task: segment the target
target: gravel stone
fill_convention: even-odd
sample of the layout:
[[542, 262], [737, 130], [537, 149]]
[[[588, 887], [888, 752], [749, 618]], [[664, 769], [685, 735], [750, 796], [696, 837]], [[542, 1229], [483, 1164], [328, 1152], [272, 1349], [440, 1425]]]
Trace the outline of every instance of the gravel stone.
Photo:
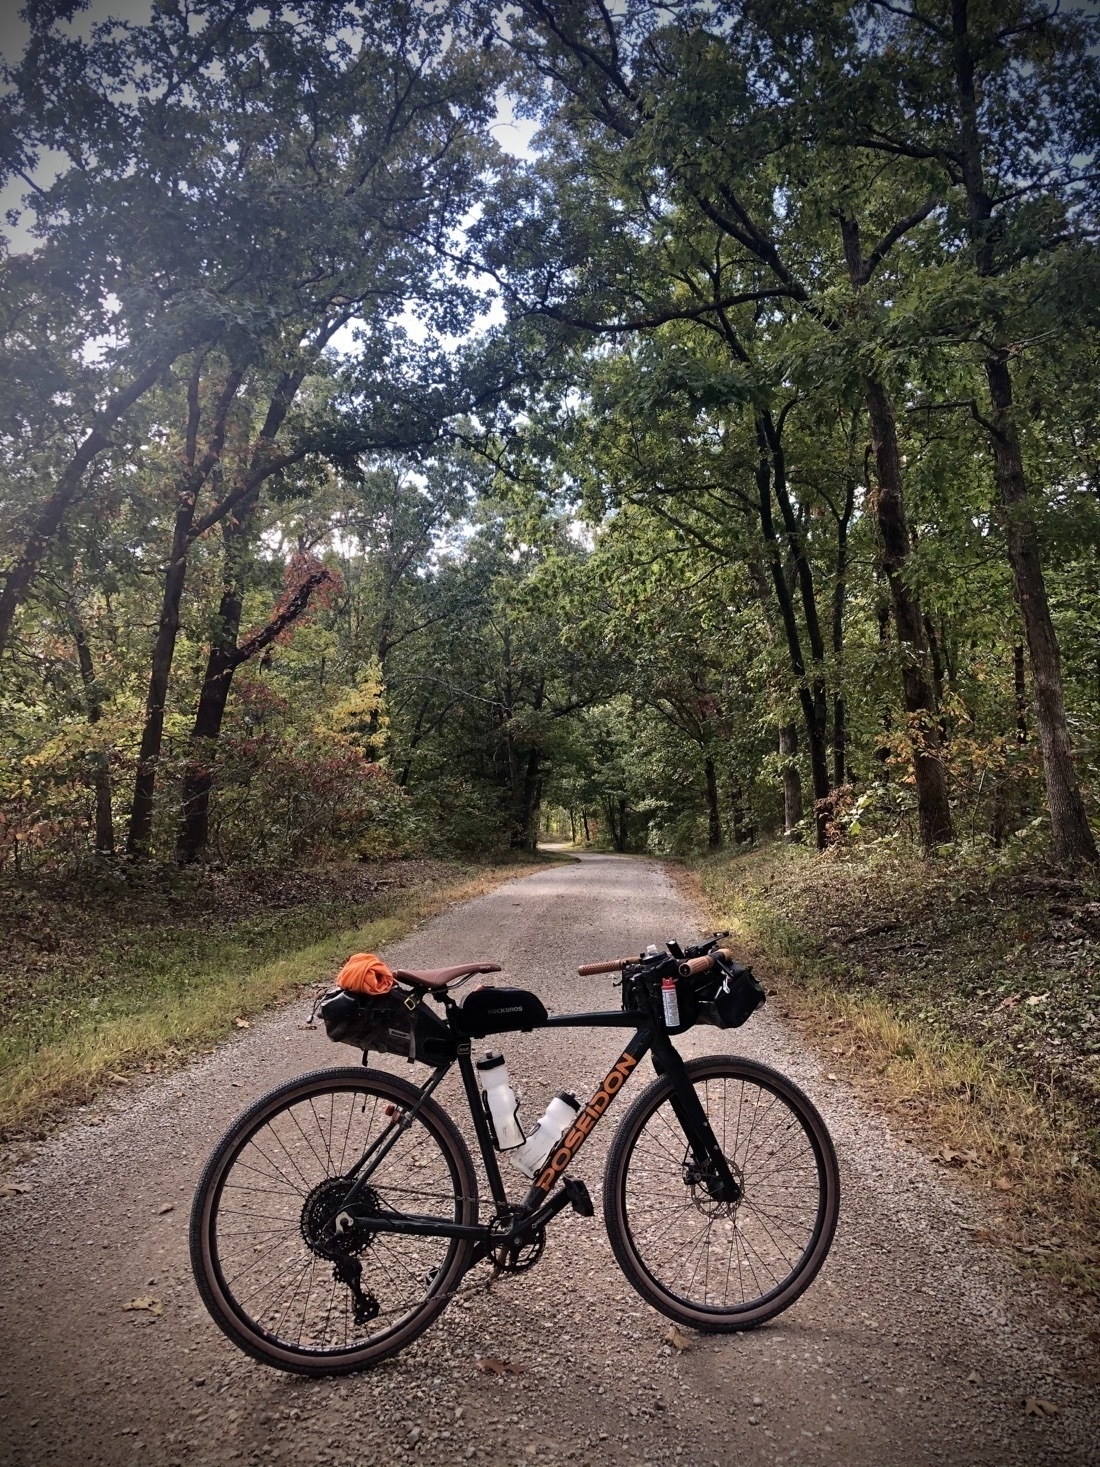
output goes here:
[[[266, 1089], [312, 1067], [353, 1063], [355, 1054], [300, 1026], [309, 1004], [294, 1004], [257, 1021], [185, 1071], [122, 1089], [38, 1146], [12, 1177], [34, 1189], [0, 1201], [0, 1458], [7, 1467], [83, 1467], [268, 1464], [319, 1467], [453, 1462], [586, 1464], [831, 1462], [851, 1467], [1100, 1463], [1095, 1334], [1080, 1328], [1046, 1285], [1024, 1279], [966, 1233], [978, 1206], [859, 1102], [766, 1007], [738, 1032], [697, 1027], [678, 1041], [684, 1054], [746, 1052], [790, 1074], [817, 1102], [832, 1129], [842, 1167], [842, 1218], [830, 1259], [809, 1293], [773, 1324], [744, 1336], [693, 1336], [693, 1349], [674, 1356], [663, 1342], [669, 1323], [641, 1301], [618, 1272], [600, 1219], [600, 1180], [608, 1143], [637, 1083], [580, 1153], [572, 1171], [587, 1182], [598, 1212], [591, 1220], [564, 1213], [551, 1224], [546, 1254], [533, 1272], [486, 1287], [488, 1269], [479, 1267], [432, 1329], [398, 1358], [357, 1377], [315, 1382], [265, 1369], [236, 1351], [209, 1320], [193, 1288], [187, 1257], [188, 1204], [206, 1155], [236, 1112]], [[505, 964], [504, 980], [534, 989], [552, 1012], [619, 1006], [611, 977], [577, 978], [575, 965], [700, 932], [701, 917], [653, 860], [594, 855], [512, 882], [429, 923], [384, 954], [395, 965], [435, 965], [486, 957]], [[590, 1094], [622, 1049], [623, 1031], [579, 1030], [494, 1037], [522, 1094], [523, 1116], [534, 1120], [560, 1088]], [[121, 1309], [155, 1277], [162, 1316]], [[523, 1367], [523, 1375], [482, 1375], [474, 1361], [489, 1354]], [[438, 1097], [470, 1135], [454, 1075]], [[1025, 1397], [1052, 1399], [1058, 1416], [1025, 1416]], [[379, 1064], [400, 1074], [424, 1074], [391, 1056]]]

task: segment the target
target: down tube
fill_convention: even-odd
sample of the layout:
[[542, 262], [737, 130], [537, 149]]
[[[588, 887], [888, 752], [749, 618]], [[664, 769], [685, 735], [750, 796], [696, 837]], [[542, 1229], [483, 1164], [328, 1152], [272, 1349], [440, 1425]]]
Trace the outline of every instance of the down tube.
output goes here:
[[543, 1170], [534, 1182], [524, 1204], [529, 1209], [535, 1209], [550, 1191], [574, 1158], [650, 1046], [651, 1040], [648, 1028], [636, 1033], [616, 1063], [606, 1076], [559, 1145], [549, 1158]]

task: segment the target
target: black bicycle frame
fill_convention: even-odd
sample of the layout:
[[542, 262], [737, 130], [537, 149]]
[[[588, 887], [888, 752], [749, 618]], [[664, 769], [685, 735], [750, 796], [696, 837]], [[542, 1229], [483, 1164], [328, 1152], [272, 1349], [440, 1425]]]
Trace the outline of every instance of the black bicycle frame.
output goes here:
[[[652, 1052], [654, 1067], [672, 1086], [671, 1106], [681, 1126], [699, 1176], [716, 1200], [737, 1202], [742, 1192], [718, 1143], [682, 1059], [665, 1032], [644, 1011], [618, 1010], [550, 1016], [544, 1027], [635, 1028], [635, 1033], [610, 1071], [545, 1162], [507, 1232], [494, 1234], [496, 1244], [544, 1223], [570, 1202], [564, 1190], [551, 1200], [549, 1195], [646, 1053]], [[498, 1219], [508, 1215], [509, 1203], [483, 1105], [469, 1040], [459, 1042], [457, 1060]], [[450, 1059], [438, 1067], [420, 1091], [418, 1103], [400, 1115], [349, 1170], [357, 1181], [345, 1199], [344, 1210], [355, 1218], [355, 1201], [378, 1165], [415, 1118], [420, 1109], [456, 1061]], [[492, 1234], [489, 1225], [456, 1223], [425, 1216], [373, 1212], [361, 1220], [371, 1231], [460, 1238], [486, 1242]]]

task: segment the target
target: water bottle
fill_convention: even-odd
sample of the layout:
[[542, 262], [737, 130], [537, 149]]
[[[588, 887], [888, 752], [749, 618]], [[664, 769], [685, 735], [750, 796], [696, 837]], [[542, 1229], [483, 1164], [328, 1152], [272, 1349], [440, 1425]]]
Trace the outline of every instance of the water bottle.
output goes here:
[[581, 1109], [580, 1103], [575, 1096], [568, 1092], [559, 1092], [552, 1100], [531, 1134], [522, 1146], [509, 1153], [508, 1160], [529, 1178], [533, 1178], [551, 1154]]
[[502, 1151], [510, 1151], [525, 1144], [525, 1135], [518, 1118], [519, 1102], [511, 1083], [503, 1055], [498, 1052], [488, 1052], [483, 1059], [477, 1062], [485, 1108], [489, 1118], [497, 1148]]

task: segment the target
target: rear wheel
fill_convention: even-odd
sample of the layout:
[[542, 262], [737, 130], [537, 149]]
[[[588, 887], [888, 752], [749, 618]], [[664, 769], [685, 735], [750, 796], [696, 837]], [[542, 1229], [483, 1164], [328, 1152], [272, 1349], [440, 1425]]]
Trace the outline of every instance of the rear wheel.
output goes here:
[[604, 1215], [613, 1251], [628, 1280], [650, 1304], [676, 1321], [702, 1330], [734, 1331], [760, 1324], [786, 1309], [809, 1286], [824, 1261], [835, 1231], [839, 1205], [839, 1177], [834, 1149], [823, 1120], [808, 1098], [790, 1081], [770, 1068], [736, 1056], [715, 1056], [688, 1061], [685, 1067], [741, 1192], [738, 1202], [719, 1201], [720, 1185], [697, 1166], [671, 1104], [673, 1091], [667, 1076], [654, 1081], [627, 1112], [612, 1143], [604, 1184]]
[[[191, 1261], [201, 1296], [215, 1321], [239, 1347], [268, 1365], [315, 1376], [357, 1370], [396, 1353], [426, 1329], [445, 1306], [468, 1264], [472, 1243], [460, 1239], [373, 1231], [368, 1224], [339, 1232], [336, 1221], [353, 1180], [351, 1173], [369, 1146], [397, 1131], [397, 1122], [420, 1098], [414, 1085], [386, 1073], [362, 1068], [319, 1070], [272, 1091], [241, 1116], [214, 1150], [200, 1181], [191, 1216]], [[372, 1173], [356, 1204], [361, 1209], [413, 1214], [467, 1224], [477, 1219], [477, 1185], [469, 1151], [450, 1118], [430, 1099]]]

